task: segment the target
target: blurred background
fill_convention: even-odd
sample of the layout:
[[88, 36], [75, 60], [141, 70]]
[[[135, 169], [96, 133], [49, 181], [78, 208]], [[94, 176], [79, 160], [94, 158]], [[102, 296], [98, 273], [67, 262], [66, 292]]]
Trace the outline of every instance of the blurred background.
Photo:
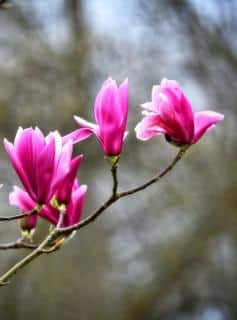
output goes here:
[[[13, 278], [11, 284], [0, 290], [0, 318], [6, 320], [45, 319], [92, 320], [164, 320], [228, 320], [237, 319], [237, 157], [236, 105], [237, 97], [237, 0], [199, 0], [53, 0], [14, 0], [10, 9], [0, 9], [0, 138], [7, 137], [12, 141], [18, 126], [38, 126], [46, 132], [57, 129], [64, 135], [78, 127], [73, 120], [74, 113], [93, 121], [92, 113], [95, 96], [103, 81], [110, 75], [119, 82], [128, 76], [130, 88], [129, 133], [120, 163], [119, 178], [121, 188], [127, 188], [143, 182], [171, 161], [178, 150], [165, 142], [163, 137], [157, 137], [145, 143], [136, 140], [133, 128], [141, 118], [139, 104], [150, 100], [151, 85], [159, 83], [162, 78], [175, 79], [180, 83], [196, 110], [211, 109], [225, 114], [225, 120], [193, 147], [173, 171], [158, 184], [136, 196], [124, 199], [109, 209], [93, 224], [80, 231], [69, 244], [55, 254], [44, 256], [33, 262]], [[76, 153], [83, 152], [86, 156], [79, 173], [80, 182], [88, 184], [89, 188], [85, 210], [85, 215], [100, 204], [110, 193], [111, 181], [109, 168], [94, 137], [76, 146]], [[8, 205], [8, 194], [14, 184], [19, 184], [2, 146], [0, 167], [2, 188], [0, 194], [2, 215], [16, 214], [16, 209]], [[0, 242], [14, 241], [19, 236], [18, 223], [12, 222], [0, 225]], [[1, 251], [0, 268], [1, 273], [27, 253], [27, 251]], [[37, 240], [45, 233], [44, 223], [36, 235]]]

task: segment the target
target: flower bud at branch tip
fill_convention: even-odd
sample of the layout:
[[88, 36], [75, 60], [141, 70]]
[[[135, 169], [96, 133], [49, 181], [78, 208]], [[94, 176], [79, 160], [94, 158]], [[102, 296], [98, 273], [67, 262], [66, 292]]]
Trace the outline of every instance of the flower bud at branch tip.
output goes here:
[[121, 154], [124, 141], [127, 135], [126, 129], [128, 110], [128, 81], [127, 79], [118, 86], [112, 78], [108, 78], [103, 84], [95, 99], [94, 112], [95, 123], [91, 123], [78, 116], [74, 116], [75, 121], [81, 126], [81, 128], [64, 137], [65, 140], [72, 139], [74, 144], [75, 143], [79, 142], [94, 134], [97, 138], [105, 155], [109, 157], [112, 156], [117, 156]]

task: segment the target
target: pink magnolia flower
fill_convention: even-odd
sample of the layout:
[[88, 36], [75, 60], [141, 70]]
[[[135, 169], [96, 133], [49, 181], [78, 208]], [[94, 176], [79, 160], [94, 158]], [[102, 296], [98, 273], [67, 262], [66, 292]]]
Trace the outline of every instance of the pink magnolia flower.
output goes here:
[[[64, 218], [61, 227], [65, 227], [73, 225], [79, 222], [82, 214], [85, 196], [86, 195], [87, 187], [86, 185], [79, 186], [78, 182], [75, 179], [73, 186], [71, 194], [70, 199], [66, 206], [66, 210], [64, 214]], [[33, 201], [27, 192], [15, 186], [9, 197], [10, 204], [15, 206], [21, 209], [23, 213], [33, 209], [36, 205], [36, 202]], [[42, 207], [42, 208], [37, 215], [27, 217], [29, 223], [32, 223], [30, 227], [35, 228], [37, 221], [38, 216], [46, 220], [55, 225], [57, 224], [59, 216], [59, 210], [54, 207], [50, 204]]]
[[126, 80], [118, 87], [116, 83], [112, 78], [108, 78], [104, 83], [96, 98], [94, 109], [94, 113], [96, 124], [91, 123], [77, 116], [74, 117], [77, 123], [83, 128], [79, 129], [64, 137], [64, 142], [71, 138], [74, 143], [85, 139], [94, 133], [97, 137], [106, 156], [116, 156], [121, 153], [124, 139], [126, 135], [125, 131], [126, 127], [128, 110], [128, 81]]
[[141, 106], [146, 110], [142, 112], [145, 116], [141, 122], [137, 124], [135, 129], [138, 140], [147, 140], [157, 135], [165, 134], [167, 141], [179, 146], [187, 144], [194, 144], [203, 136], [205, 132], [223, 119], [225, 115], [212, 111], [202, 111], [194, 114], [190, 103], [177, 82], [172, 80], [163, 79], [160, 85], [154, 86], [152, 90], [152, 101], [144, 104]]
[[32, 200], [39, 204], [43, 204], [48, 203], [57, 190], [58, 186], [68, 172], [70, 167], [72, 152], [72, 141], [69, 140], [67, 143], [63, 144], [62, 139], [58, 132], [52, 132], [46, 138], [38, 128], [33, 129], [29, 128], [25, 129], [19, 128], [15, 137], [14, 144], [10, 143], [7, 139], [4, 139], [4, 145], [13, 166], [25, 189], [30, 196]]

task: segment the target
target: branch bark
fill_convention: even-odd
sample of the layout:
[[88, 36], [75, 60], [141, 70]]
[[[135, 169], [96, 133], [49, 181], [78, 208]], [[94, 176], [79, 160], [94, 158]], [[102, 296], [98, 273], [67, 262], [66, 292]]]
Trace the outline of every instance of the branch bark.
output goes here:
[[17, 263], [4, 274], [0, 278], [0, 287], [9, 283], [9, 279], [22, 268], [27, 265], [32, 261], [44, 253], [50, 253], [60, 248], [64, 242], [65, 238], [67, 238], [73, 231], [78, 230], [87, 225], [93, 222], [97, 218], [109, 207], [115, 202], [119, 200], [120, 198], [134, 194], [145, 189], [151, 185], [157, 182], [174, 168], [174, 167], [183, 156], [187, 150], [189, 146], [180, 149], [173, 161], [162, 171], [149, 180], [145, 183], [139, 186], [123, 192], [118, 193], [117, 190], [118, 185], [117, 172], [117, 164], [111, 169], [113, 180], [112, 194], [100, 207], [87, 217], [81, 221], [77, 224], [69, 227], [61, 228], [60, 227], [62, 223], [65, 207], [61, 207], [59, 218], [57, 225], [35, 250], [28, 255]]

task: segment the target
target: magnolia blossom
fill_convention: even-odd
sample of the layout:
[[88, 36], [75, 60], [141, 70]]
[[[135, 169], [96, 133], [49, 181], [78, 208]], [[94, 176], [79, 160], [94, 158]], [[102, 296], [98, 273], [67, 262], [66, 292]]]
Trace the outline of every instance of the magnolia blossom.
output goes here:
[[58, 187], [65, 176], [69, 172], [70, 168], [72, 153], [72, 141], [68, 140], [67, 143], [63, 144], [62, 139], [58, 132], [52, 132], [45, 138], [40, 129], [36, 128], [35, 129], [29, 128], [25, 129], [19, 128], [18, 130], [13, 144], [6, 139], [4, 139], [4, 145], [13, 166], [25, 189], [33, 201], [34, 201], [38, 204], [44, 204], [49, 202], [49, 201], [56, 192]]
[[96, 122], [96, 124], [91, 123], [77, 116], [74, 117], [77, 123], [83, 128], [79, 129], [64, 137], [64, 142], [71, 138], [74, 143], [85, 139], [94, 133], [99, 141], [106, 156], [116, 156], [121, 153], [123, 144], [126, 134], [125, 130], [126, 128], [128, 109], [128, 81], [126, 80], [118, 87], [115, 81], [111, 77], [104, 82], [104, 83], [96, 98], [94, 109], [94, 115]]
[[152, 101], [143, 104], [142, 107], [144, 109], [143, 113], [145, 116], [141, 122], [135, 127], [137, 138], [141, 140], [147, 140], [157, 135], [165, 134], [167, 140], [172, 143], [181, 146], [187, 144], [194, 144], [202, 137], [205, 132], [223, 119], [225, 115], [212, 111], [202, 111], [194, 114], [190, 103], [177, 82], [172, 80], [163, 79], [160, 85], [153, 86], [152, 93]]
[[[65, 227], [73, 225], [79, 222], [82, 214], [85, 197], [87, 189], [86, 185], [79, 186], [77, 180], [75, 180], [70, 194], [70, 199], [67, 204], [63, 220], [61, 227]], [[9, 200], [10, 204], [20, 208], [23, 213], [33, 209], [36, 205], [36, 202], [33, 201], [27, 192], [15, 186], [13, 192], [10, 193]], [[55, 208], [51, 203], [47, 205], [43, 206], [37, 215], [33, 215], [26, 218], [29, 226], [33, 229], [36, 225], [38, 216], [46, 220], [55, 225], [57, 224], [59, 216], [59, 210]]]

